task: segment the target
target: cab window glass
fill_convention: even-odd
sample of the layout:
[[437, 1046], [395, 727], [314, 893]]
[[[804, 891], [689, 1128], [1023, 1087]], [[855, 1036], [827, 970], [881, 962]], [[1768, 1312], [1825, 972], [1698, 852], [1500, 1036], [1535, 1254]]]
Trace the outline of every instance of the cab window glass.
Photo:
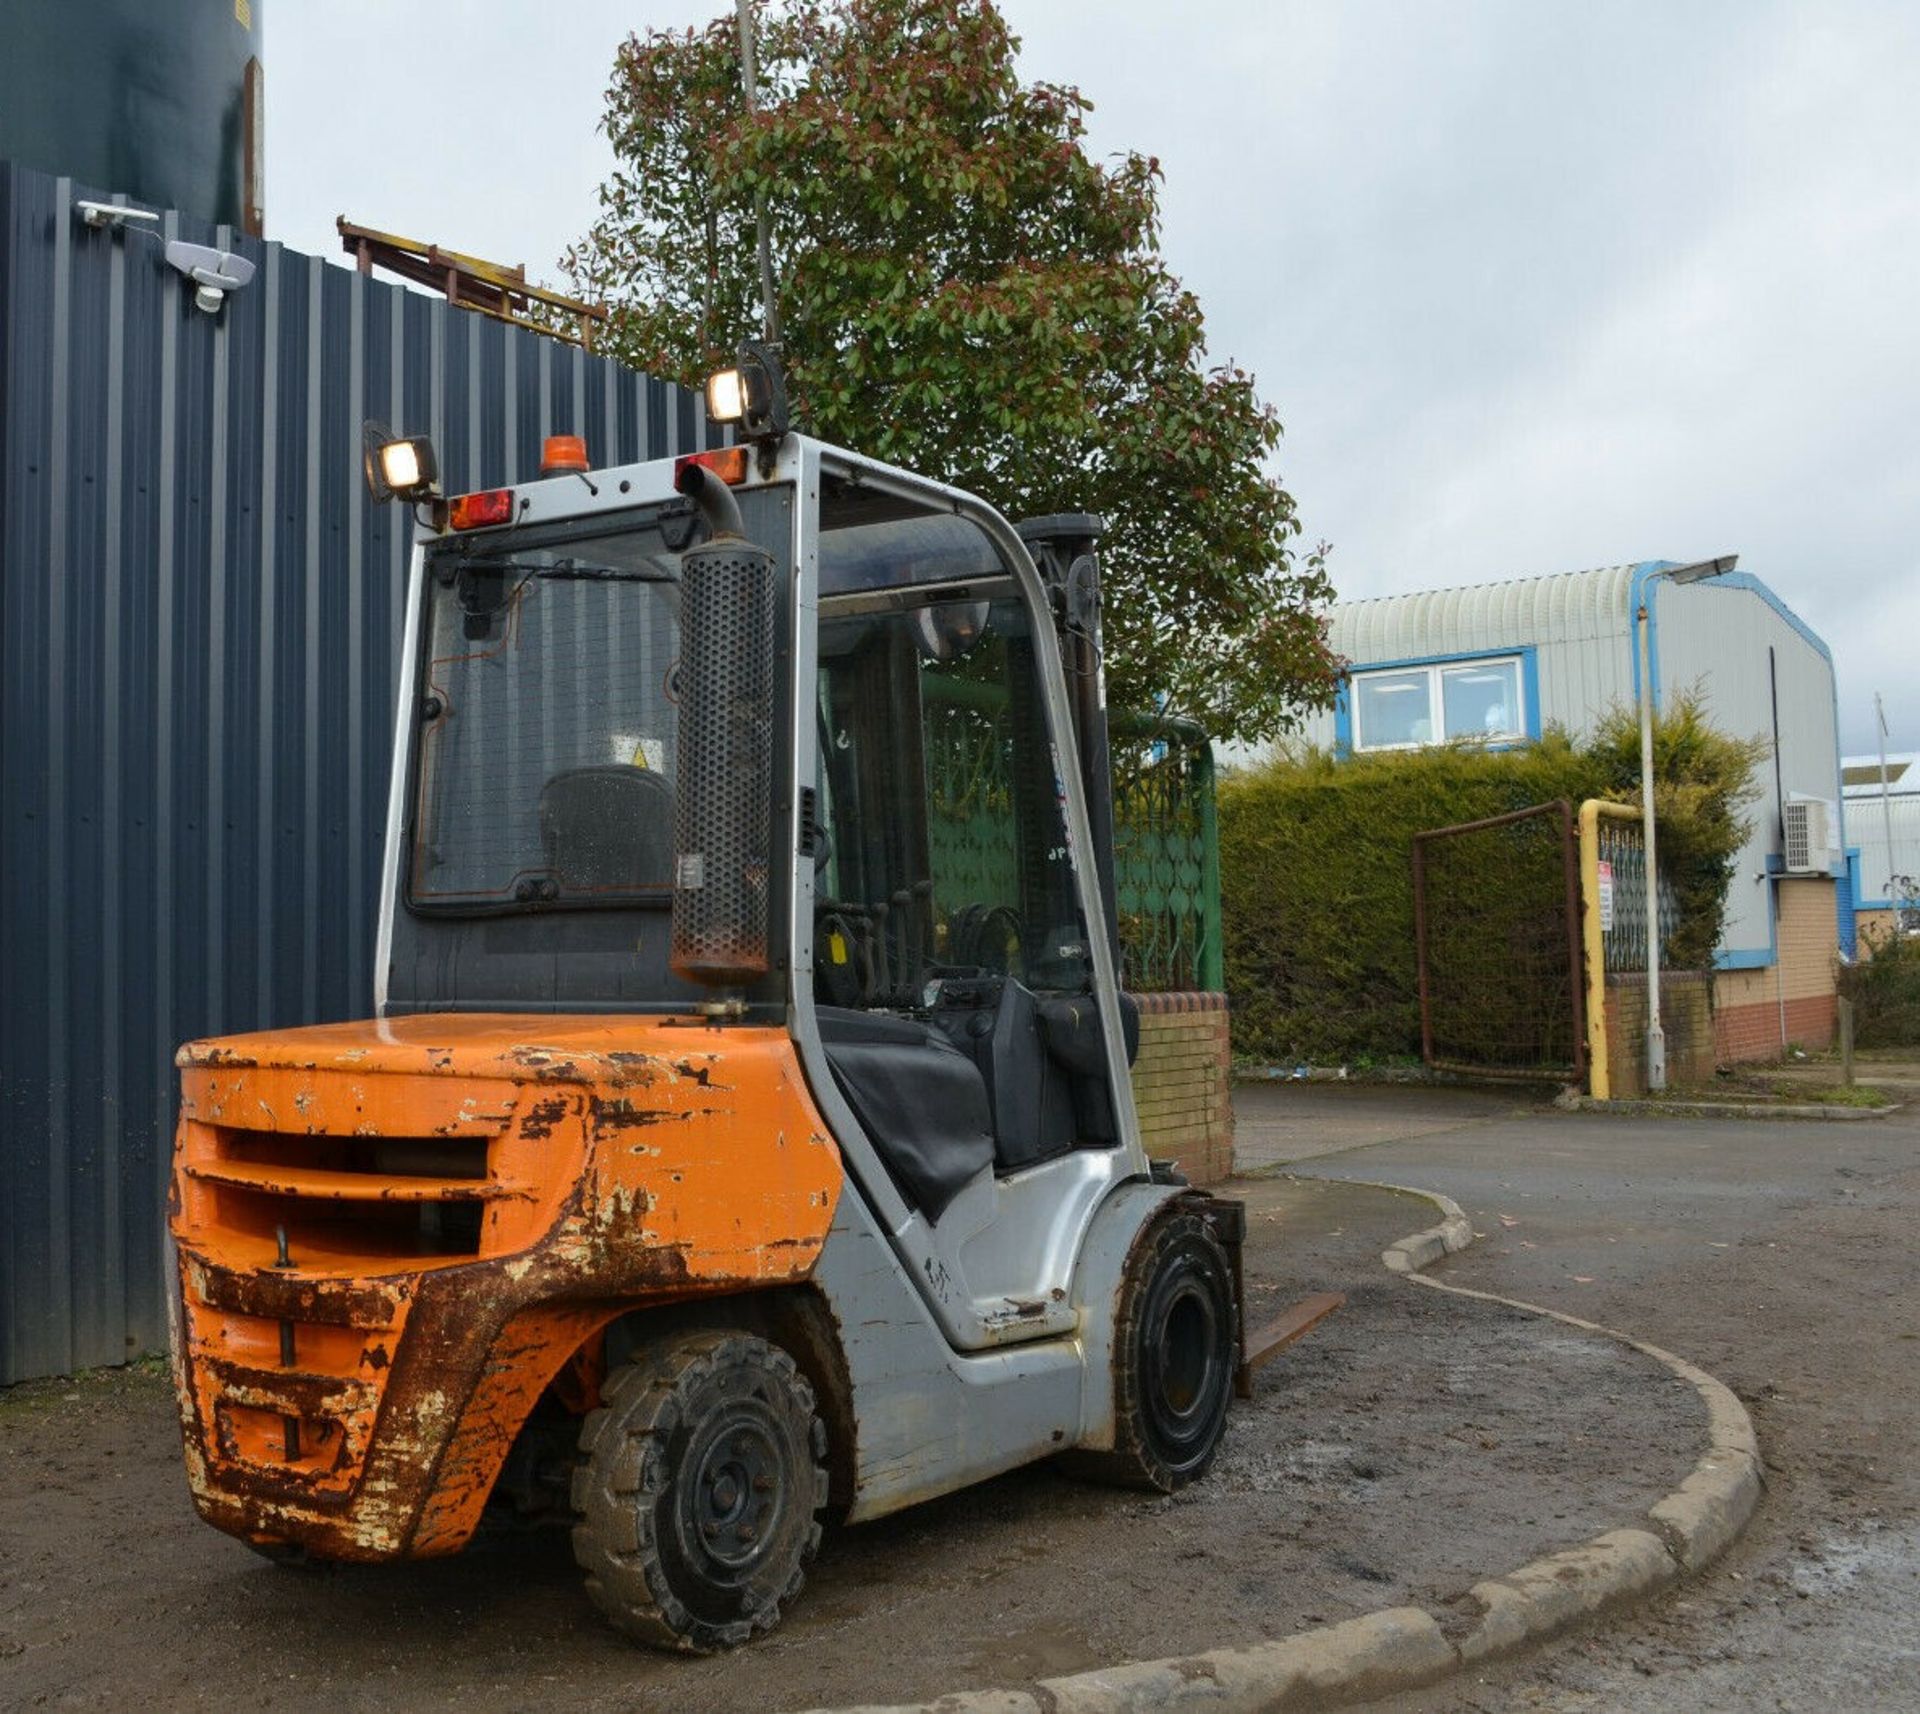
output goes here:
[[962, 969], [1006, 973], [1037, 990], [1082, 990], [1090, 980], [1089, 952], [1068, 840], [1057, 760], [1048, 739], [1033, 624], [1021, 602], [1009, 594], [822, 619], [819, 701], [822, 804], [832, 848], [818, 888], [825, 927], [815, 963], [861, 962], [858, 1003], [913, 1003], [928, 976]]

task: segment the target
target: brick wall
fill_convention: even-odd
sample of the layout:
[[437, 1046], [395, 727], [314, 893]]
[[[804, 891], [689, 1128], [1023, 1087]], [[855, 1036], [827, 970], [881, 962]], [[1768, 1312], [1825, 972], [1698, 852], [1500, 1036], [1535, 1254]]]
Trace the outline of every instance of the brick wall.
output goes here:
[[[1697, 1088], [1711, 1082], [1716, 1064], [1716, 1041], [1708, 978], [1701, 973], [1670, 971], [1661, 976], [1661, 1019], [1666, 1042], [1668, 1088]], [[1606, 1019], [1610, 1095], [1617, 1100], [1638, 1098], [1647, 1094], [1645, 1073], [1646, 981], [1641, 973], [1614, 973], [1606, 978]]]
[[1824, 878], [1784, 878], [1775, 883], [1777, 962], [1768, 968], [1718, 972], [1714, 980], [1716, 1050], [1721, 1063], [1778, 1059], [1790, 1044], [1819, 1049], [1831, 1045], [1835, 1027], [1835, 973], [1837, 946], [1834, 882]]
[[1131, 1078], [1145, 1149], [1151, 1158], [1176, 1160], [1195, 1185], [1211, 1184], [1232, 1174], [1233, 1154], [1228, 1003], [1224, 993], [1139, 994], [1141, 1040]]
[[1872, 946], [1876, 946], [1893, 937], [1897, 914], [1891, 909], [1859, 910], [1856, 914], [1856, 927], [1860, 951], [1864, 955]]

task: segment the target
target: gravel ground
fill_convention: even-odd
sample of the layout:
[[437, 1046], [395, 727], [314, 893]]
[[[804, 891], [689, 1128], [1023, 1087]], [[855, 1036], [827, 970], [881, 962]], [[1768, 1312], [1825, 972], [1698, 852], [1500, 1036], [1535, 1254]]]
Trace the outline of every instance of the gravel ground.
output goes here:
[[633, 1650], [602, 1627], [585, 1603], [562, 1535], [492, 1537], [453, 1561], [312, 1576], [277, 1570], [195, 1520], [186, 1500], [166, 1379], [155, 1372], [113, 1371], [0, 1393], [0, 1705], [179, 1708], [517, 1708], [561, 1698], [574, 1709], [754, 1711], [848, 1701], [907, 1699], [1264, 1637], [1410, 1600], [1445, 1603], [1479, 1577], [1634, 1518], [1684, 1474], [1700, 1443], [1697, 1401], [1655, 1365], [1612, 1344], [1389, 1280], [1376, 1261], [1383, 1244], [1432, 1221], [1428, 1203], [1351, 1185], [1275, 1178], [1252, 1181], [1249, 1268], [1264, 1305], [1323, 1288], [1349, 1290], [1349, 1305], [1263, 1374], [1256, 1402], [1237, 1406], [1220, 1464], [1206, 1483], [1168, 1500], [1098, 1489], [1032, 1469], [873, 1524], [831, 1533], [804, 1596], [775, 1636], [725, 1660], [687, 1661]]

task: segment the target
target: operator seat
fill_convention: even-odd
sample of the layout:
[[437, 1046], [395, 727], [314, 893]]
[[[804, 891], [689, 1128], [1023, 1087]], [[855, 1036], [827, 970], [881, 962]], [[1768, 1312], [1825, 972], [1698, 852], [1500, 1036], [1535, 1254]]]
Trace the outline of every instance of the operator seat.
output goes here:
[[968, 1182], [994, 1161], [994, 1141], [986, 1085], [973, 1060], [932, 1025], [893, 1015], [822, 1005], [815, 1007], [816, 1023], [834, 1079], [904, 1196], [934, 1224]]
[[618, 764], [575, 767], [552, 775], [541, 789], [538, 816], [545, 861], [566, 891], [623, 891], [671, 886], [674, 788], [664, 774], [645, 768]]

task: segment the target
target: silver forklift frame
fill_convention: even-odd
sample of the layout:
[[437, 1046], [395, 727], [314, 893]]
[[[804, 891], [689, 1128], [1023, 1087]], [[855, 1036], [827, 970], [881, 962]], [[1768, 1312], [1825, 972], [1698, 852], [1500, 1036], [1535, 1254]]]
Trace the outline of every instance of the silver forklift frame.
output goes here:
[[[1118, 997], [1119, 981], [1084, 784], [1075, 756], [1075, 721], [1044, 581], [1022, 537], [995, 509], [971, 494], [796, 434], [752, 465], [739, 487], [793, 486], [789, 755], [780, 788], [788, 866], [787, 1022], [815, 1101], [831, 1125], [849, 1174], [814, 1280], [833, 1314], [850, 1386], [855, 1441], [850, 1519], [869, 1518], [1067, 1448], [1113, 1445], [1112, 1341], [1115, 1303], [1135, 1239], [1180, 1186], [1154, 1180], [1135, 1115]], [[1084, 1149], [1005, 1178], [986, 1173], [994, 1206], [974, 1237], [990, 1251], [986, 1273], [1019, 1286], [979, 1298], [965, 1291], [966, 1270], [944, 1235], [903, 1197], [830, 1070], [813, 1000], [816, 866], [803, 837], [800, 806], [820, 764], [813, 701], [819, 661], [821, 497], [831, 479], [976, 526], [1001, 559], [1032, 619], [1046, 721], [1064, 814], [1069, 860], [1084, 920], [1118, 1139], [1110, 1148]], [[408, 713], [419, 695], [426, 536], [411, 555], [405, 637], [376, 953], [375, 1016], [387, 1016], [395, 918], [400, 909], [411, 768]], [[599, 520], [677, 499], [674, 458], [516, 485], [512, 527]]]

